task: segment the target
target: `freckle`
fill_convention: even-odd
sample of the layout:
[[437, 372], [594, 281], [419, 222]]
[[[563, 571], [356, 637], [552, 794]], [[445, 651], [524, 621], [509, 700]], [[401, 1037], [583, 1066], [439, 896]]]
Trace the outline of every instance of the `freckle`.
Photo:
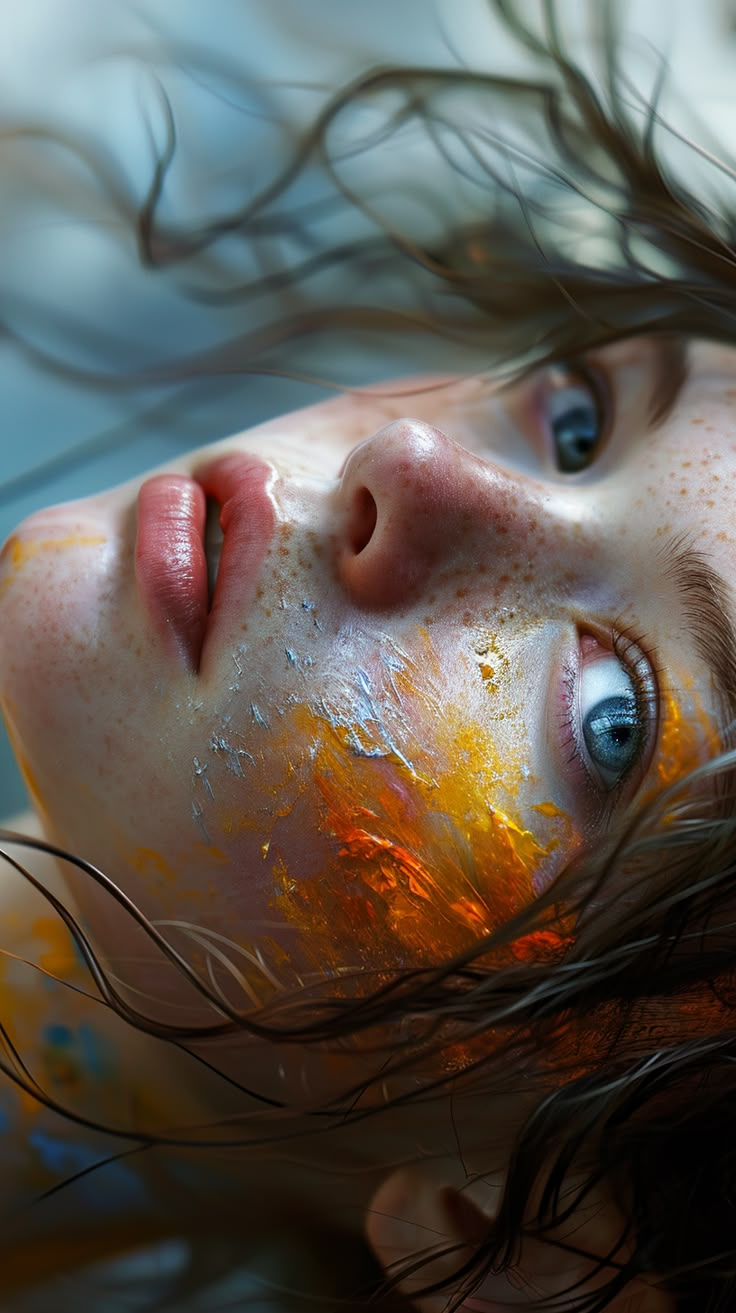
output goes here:
[[465, 597], [467, 594], [467, 590], [464, 588], [460, 588], [456, 590], [456, 597], [461, 598]]
[[701, 417], [694, 417], [690, 420], [692, 425], [700, 425], [704, 423], [704, 419]]
[[719, 541], [726, 542], [730, 540], [730, 536], [724, 531], [720, 531], [716, 536]]
[[707, 499], [706, 501], [706, 505], [712, 508], [716, 505], [714, 499]]
[[680, 495], [682, 496], [686, 496], [688, 491], [686, 487], [681, 487], [680, 491]]
[[465, 611], [463, 615], [463, 625], [467, 627], [471, 626], [473, 622], [473, 614], [469, 611]]
[[684, 469], [690, 468], [692, 464], [692, 462], [688, 460], [689, 461], [683, 461], [681, 467]]

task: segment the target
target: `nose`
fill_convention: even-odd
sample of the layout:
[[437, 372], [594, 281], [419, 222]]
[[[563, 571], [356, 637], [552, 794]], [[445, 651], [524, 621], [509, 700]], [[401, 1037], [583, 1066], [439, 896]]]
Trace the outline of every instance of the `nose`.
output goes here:
[[348, 592], [360, 607], [380, 609], [407, 605], [420, 596], [424, 585], [440, 564], [462, 555], [468, 557], [491, 550], [490, 536], [498, 553], [506, 553], [510, 522], [518, 518], [519, 482], [497, 467], [474, 455], [429, 424], [409, 419], [395, 421], [353, 450], [344, 467], [339, 492], [338, 573]]

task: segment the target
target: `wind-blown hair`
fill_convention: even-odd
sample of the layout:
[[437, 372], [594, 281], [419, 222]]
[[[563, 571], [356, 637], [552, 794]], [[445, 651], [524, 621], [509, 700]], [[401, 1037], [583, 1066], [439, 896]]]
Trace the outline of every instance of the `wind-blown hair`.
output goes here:
[[[613, 3], [601, 7], [603, 29], [595, 71], [583, 71], [567, 49], [553, 4], [544, 4], [541, 30], [523, 24], [510, 0], [495, 9], [528, 56], [531, 71], [523, 78], [455, 68], [374, 68], [331, 99], [275, 178], [249, 204], [200, 229], [184, 230], [158, 211], [175, 148], [174, 124], [135, 222], [140, 258], [210, 304], [271, 307], [269, 322], [219, 349], [125, 376], [139, 383], [234, 370], [306, 372], [334, 333], [435, 350], [510, 378], [542, 362], [570, 359], [635, 332], [736, 342], [736, 180], [731, 163], [670, 131], [658, 112], [664, 64], [648, 101], [626, 81]], [[229, 1009], [151, 925], [148, 935], [224, 1019], [194, 1033], [154, 1022], [127, 1002], [64, 907], [57, 904], [105, 1001], [130, 1024], [181, 1045], [241, 1030], [283, 1043], [339, 1046], [348, 1037], [366, 1044], [390, 1022], [398, 1038], [380, 1080], [420, 1071], [413, 1097], [486, 1090], [489, 1101], [524, 1083], [538, 1095], [513, 1149], [500, 1209], [477, 1253], [452, 1281], [466, 1295], [485, 1273], [513, 1266], [523, 1236], [551, 1237], [604, 1178], [620, 1191], [626, 1230], [626, 1259], [599, 1260], [606, 1282], [592, 1294], [570, 1294], [571, 1307], [597, 1313], [637, 1274], [656, 1273], [682, 1313], [716, 1313], [736, 1306], [736, 1122], [734, 753], [729, 725], [723, 725], [723, 754], [645, 808], [611, 852], [574, 861], [543, 896], [458, 960], [408, 972], [373, 989], [356, 980], [355, 997], [308, 994], [255, 1014]], [[429, 173], [402, 197], [373, 181], [360, 191], [363, 155], [392, 151], [419, 129], [461, 196], [454, 208]], [[275, 231], [289, 238], [281, 266], [269, 248], [268, 270], [235, 284], [222, 245], [233, 235], [257, 251]], [[371, 1120], [355, 1103], [363, 1089], [351, 1089], [313, 1116], [340, 1124]], [[330, 204], [294, 207], [298, 185], [315, 171], [330, 184]], [[323, 238], [326, 211], [352, 217], [354, 234], [338, 245]], [[683, 181], [688, 162], [719, 182], [708, 203]], [[340, 124], [360, 107], [368, 109], [364, 140]], [[112, 374], [64, 361], [63, 369], [97, 384]], [[123, 918], [138, 912], [107, 882]], [[246, 1129], [229, 1138], [246, 1146], [258, 1136]], [[23, 1071], [7, 1060], [6, 1074], [22, 1086]], [[132, 203], [116, 191], [119, 205], [130, 218]], [[679, 168], [664, 161], [676, 144]]]

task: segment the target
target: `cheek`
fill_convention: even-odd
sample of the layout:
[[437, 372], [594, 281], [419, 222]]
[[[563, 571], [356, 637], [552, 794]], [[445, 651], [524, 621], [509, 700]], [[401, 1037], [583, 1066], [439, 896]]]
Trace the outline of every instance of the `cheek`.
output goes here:
[[[289, 766], [274, 776], [264, 792], [264, 810], [271, 812], [265, 840], [260, 829], [258, 865], [272, 925], [284, 924], [286, 937], [276, 932], [272, 938], [289, 948], [289, 969], [308, 981], [337, 977], [347, 972], [389, 972], [401, 967], [441, 963], [492, 932], [534, 898], [539, 872], [570, 850], [575, 838], [570, 820], [529, 780], [528, 749], [522, 723], [509, 712], [503, 733], [484, 733], [447, 689], [428, 680], [431, 652], [424, 660], [421, 682], [406, 662], [392, 670], [389, 695], [344, 698], [293, 707], [279, 728], [274, 757]], [[234, 841], [234, 863], [246, 865], [256, 836], [244, 837], [241, 820], [222, 813], [221, 831], [241, 826], [240, 838]]]
[[[78, 763], [83, 737], [78, 728], [87, 719], [103, 677], [106, 690], [110, 679], [104, 679], [109, 652], [101, 640], [99, 618], [109, 607], [111, 556], [109, 537], [92, 526], [77, 524], [72, 516], [54, 518], [47, 514], [32, 519], [6, 542], [0, 561], [0, 700], [11, 742], [31, 797], [42, 814], [60, 775], [65, 777]], [[80, 673], [80, 654], [84, 654], [84, 677]]]
[[[412, 662], [387, 648], [390, 676], [362, 669], [356, 683], [333, 681], [276, 708], [263, 700], [258, 713], [264, 724], [241, 725], [233, 714], [227, 732], [211, 737], [218, 750], [206, 753], [206, 729], [187, 797], [195, 825], [171, 824], [169, 814], [156, 814], [142, 797], [126, 826], [114, 814], [103, 819], [108, 868], [197, 972], [235, 1007], [261, 1006], [302, 984], [320, 984], [357, 971], [367, 991], [399, 968], [439, 964], [466, 950], [534, 899], [539, 871], [559, 858], [575, 841], [571, 825], [530, 777], [526, 729], [500, 687], [486, 688], [480, 662], [475, 672], [479, 698], [500, 707], [495, 733], [482, 729], [469, 708], [477, 704], [440, 681], [443, 665], [427, 639]], [[84, 905], [109, 953], [143, 961], [143, 944], [124, 943], [118, 912], [110, 916], [109, 899], [83, 895]], [[176, 1001], [178, 985], [138, 969], [130, 983], [161, 1000]], [[559, 950], [560, 936], [550, 933], [514, 946], [513, 958]], [[149, 799], [166, 784], [147, 778]], [[510, 959], [510, 950], [486, 960], [489, 967]]]

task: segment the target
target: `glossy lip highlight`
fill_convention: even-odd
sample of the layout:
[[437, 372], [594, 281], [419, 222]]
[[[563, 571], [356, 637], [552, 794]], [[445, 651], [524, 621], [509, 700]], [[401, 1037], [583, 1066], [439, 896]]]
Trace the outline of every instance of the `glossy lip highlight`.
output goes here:
[[[209, 637], [235, 609], [241, 614], [250, 597], [273, 532], [275, 514], [268, 487], [273, 471], [265, 461], [248, 453], [230, 452], [198, 468], [193, 477], [176, 473], [158, 474], [142, 483], [138, 496], [135, 568], [139, 595], [160, 638], [191, 673], [200, 671]], [[220, 521], [224, 537], [215, 590], [210, 608], [205, 543], [206, 508], [208, 496], [221, 504]]]

